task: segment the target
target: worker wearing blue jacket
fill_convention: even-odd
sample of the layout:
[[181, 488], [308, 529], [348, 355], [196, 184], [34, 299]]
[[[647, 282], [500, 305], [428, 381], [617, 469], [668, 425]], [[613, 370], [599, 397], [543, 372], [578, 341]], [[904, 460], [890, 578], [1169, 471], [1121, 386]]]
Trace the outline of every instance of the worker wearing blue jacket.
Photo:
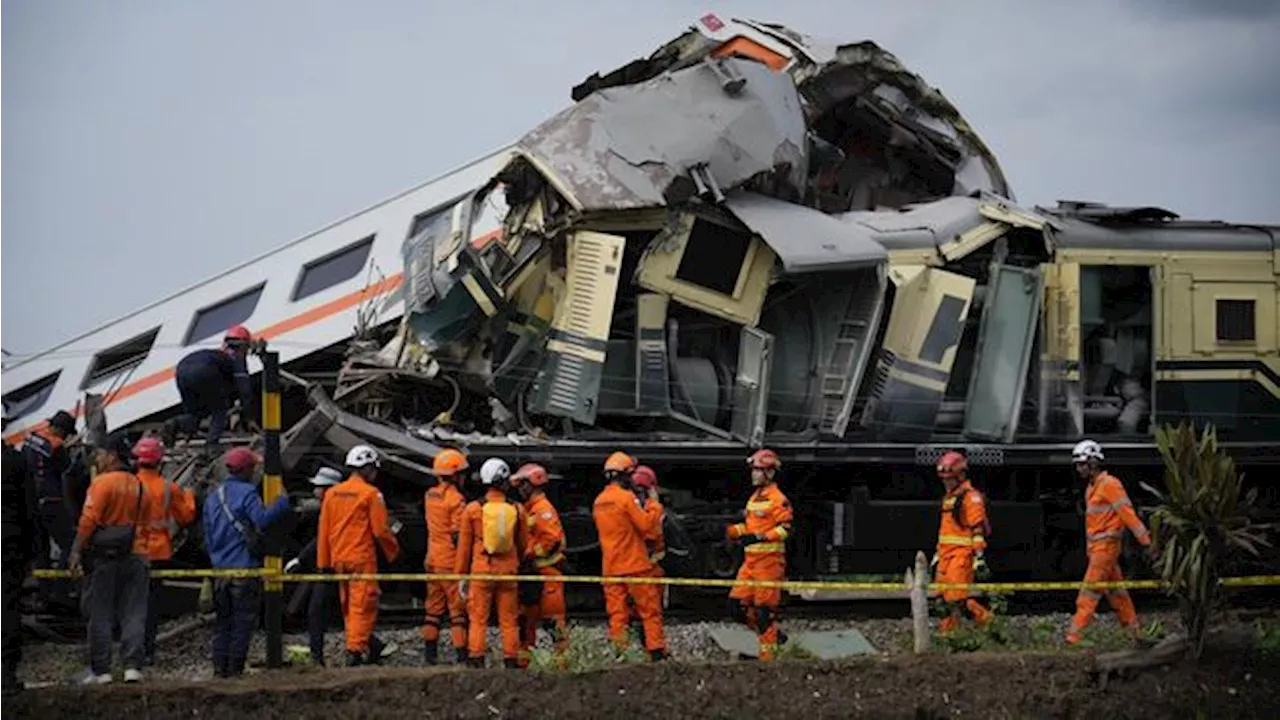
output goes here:
[[[206, 547], [213, 569], [235, 569], [260, 568], [263, 563], [261, 541], [270, 525], [285, 516], [289, 509], [288, 498], [284, 494], [269, 508], [264, 506], [252, 477], [261, 459], [246, 447], [236, 447], [227, 453], [225, 463], [229, 474], [204, 500], [203, 515]], [[257, 627], [261, 595], [261, 581], [257, 578], [219, 578], [214, 579], [214, 599], [216, 619], [213, 641], [213, 656], [216, 677], [232, 677], [243, 673], [252, 634]]]

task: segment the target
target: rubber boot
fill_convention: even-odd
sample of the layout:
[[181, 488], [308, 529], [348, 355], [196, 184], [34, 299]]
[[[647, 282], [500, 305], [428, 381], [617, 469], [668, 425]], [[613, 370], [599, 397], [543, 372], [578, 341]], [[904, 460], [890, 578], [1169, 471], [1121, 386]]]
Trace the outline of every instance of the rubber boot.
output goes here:
[[364, 664], [364, 658], [361, 653], [352, 651], [347, 651], [346, 667], [356, 667]]
[[649, 654], [651, 662], [658, 662], [668, 660], [668, 655], [665, 649], [659, 649], [657, 650], [651, 650]]
[[519, 662], [517, 658], [504, 658], [503, 664], [505, 669], [520, 669]]
[[479, 669], [484, 669], [486, 665], [484, 657], [469, 657], [467, 660], [467, 664], [470, 668]]
[[468, 665], [468, 652], [465, 646], [454, 648], [454, 665]]
[[424, 645], [424, 661], [427, 666], [438, 665], [438, 643], [435, 641], [426, 641]]

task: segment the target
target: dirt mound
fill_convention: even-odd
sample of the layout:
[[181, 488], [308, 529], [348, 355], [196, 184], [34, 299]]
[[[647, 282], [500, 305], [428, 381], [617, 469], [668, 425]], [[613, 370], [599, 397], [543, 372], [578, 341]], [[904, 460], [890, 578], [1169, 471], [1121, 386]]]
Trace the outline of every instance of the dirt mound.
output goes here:
[[1212, 718], [1273, 718], [1280, 701], [1280, 661], [1273, 657], [1238, 656], [1206, 659], [1199, 667], [1185, 665], [1145, 672], [1129, 680], [1112, 680], [1103, 692], [1088, 674], [1092, 663], [1086, 655], [966, 655], [862, 659], [858, 661], [643, 665], [575, 675], [536, 672], [366, 668], [347, 670], [269, 672], [236, 681], [181, 683], [155, 681], [135, 686], [116, 685], [102, 688], [48, 688], [26, 692], [3, 703], [4, 717], [157, 718], [370, 718], [411, 716], [473, 718], [684, 718], [803, 717], [809, 719], [860, 716], [919, 718], [965, 717], [1072, 718], [1186, 718], [1205, 707]]

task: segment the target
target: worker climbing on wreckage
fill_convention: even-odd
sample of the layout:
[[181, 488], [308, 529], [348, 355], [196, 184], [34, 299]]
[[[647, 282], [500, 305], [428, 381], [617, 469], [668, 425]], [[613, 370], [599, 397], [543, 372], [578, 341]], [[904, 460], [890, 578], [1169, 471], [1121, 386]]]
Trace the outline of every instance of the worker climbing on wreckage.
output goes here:
[[[608, 484], [594, 501], [593, 514], [601, 546], [602, 574], [607, 577], [645, 578], [652, 576], [654, 566], [647, 543], [655, 540], [661, 527], [663, 509], [655, 489], [648, 492], [650, 500], [643, 508], [634, 494], [634, 474], [638, 466], [635, 458], [620, 450], [610, 455], [605, 462], [604, 471]], [[644, 628], [644, 645], [652, 660], [657, 661], [667, 657], [663, 627], [660, 585], [652, 583], [606, 583], [602, 584], [609, 620], [609, 636], [619, 653], [628, 646], [628, 596], [633, 601]]]
[[[768, 448], [756, 451], [747, 460], [754, 490], [746, 505], [744, 521], [727, 527], [727, 537], [744, 547], [744, 560], [736, 578], [741, 581], [786, 581], [786, 540], [790, 534], [793, 512], [789, 499], [778, 487], [776, 475], [782, 464], [776, 453]], [[766, 662], [774, 659], [778, 646], [785, 638], [778, 625], [778, 610], [781, 603], [782, 589], [777, 587], [755, 587], [737, 584], [730, 592], [730, 598], [738, 601], [741, 621], [756, 631], [759, 643], [759, 659]]]
[[[940, 583], [973, 583], [975, 579], [986, 580], [989, 576], [985, 558], [986, 538], [991, 533], [983, 495], [973, 487], [967, 475], [967, 459], [958, 451], [947, 451], [938, 461], [936, 471], [945, 491], [941, 506], [941, 515], [936, 550], [932, 564], [935, 569], [934, 581]], [[962, 610], [967, 611], [980, 626], [984, 627], [990, 624], [994, 618], [992, 611], [970, 595], [966, 589], [948, 589], [941, 593], [948, 613], [939, 624], [939, 632], [950, 633], [959, 626]]]
[[[400, 524], [391, 522], [383, 495], [374, 484], [380, 468], [380, 459], [376, 450], [368, 445], [355, 445], [346, 455], [346, 465], [350, 474], [346, 480], [326, 491], [322, 502], [317, 539], [317, 566], [322, 572], [331, 571], [337, 574], [375, 574], [378, 570], [378, 553], [380, 549], [388, 562], [394, 562], [399, 555], [400, 547], [396, 534]], [[379, 663], [383, 654], [384, 644], [374, 633], [378, 614], [380, 589], [377, 580], [353, 579], [338, 582], [343, 614], [348, 666]]]
[[210, 426], [206, 438], [205, 456], [210, 457], [219, 454], [218, 444], [222, 434], [226, 429], [231, 402], [239, 402], [241, 424], [252, 427], [251, 412], [253, 405], [252, 387], [247, 367], [247, 357], [253, 338], [248, 329], [239, 324], [226, 330], [221, 349], [204, 348], [193, 351], [181, 359], [175, 369], [175, 380], [182, 402], [182, 414], [165, 424], [163, 433], [166, 444], [173, 445], [179, 432], [186, 436], [194, 435], [202, 418], [209, 417]]
[[[634, 492], [642, 507], [646, 507], [652, 501], [651, 496], [658, 493], [658, 483], [655, 471], [647, 465], [638, 465], [633, 475]], [[663, 520], [659, 519], [656, 532], [646, 543], [652, 566], [647, 576], [658, 578], [666, 576], [662, 564], [665, 557], [665, 540], [663, 532]], [[633, 601], [631, 607], [631, 625], [640, 638], [644, 638], [643, 623]], [[661, 607], [666, 608], [670, 585], [659, 586]]]
[[[527, 522], [523, 508], [511, 499], [510, 468], [506, 462], [498, 458], [490, 458], [481, 466], [480, 481], [486, 492], [482, 498], [466, 506], [461, 524], [455, 568], [457, 574], [485, 574], [516, 575], [529, 542]], [[518, 587], [516, 581], [462, 580], [460, 591], [467, 602], [469, 622], [468, 647], [468, 665], [478, 668], [485, 667], [487, 629], [491, 610], [496, 604], [505, 668], [518, 668], [520, 640]]]
[[[1121, 481], [1101, 468], [1104, 457], [1102, 448], [1096, 441], [1085, 439], [1073, 447], [1072, 462], [1077, 475], [1087, 483], [1085, 491], [1086, 518], [1085, 527], [1088, 562], [1084, 582], [1118, 582], [1124, 579], [1119, 564], [1124, 530], [1128, 528], [1138, 542], [1154, 553], [1150, 534], [1136, 513]], [[1139, 624], [1133, 600], [1126, 589], [1098, 590], [1083, 587], [1078, 594], [1075, 612], [1066, 634], [1066, 643], [1074, 645], [1080, 641], [1082, 632], [1092, 619], [1100, 599], [1105, 593], [1121, 624], [1134, 636], [1138, 636]]]
[[[467, 502], [461, 490], [469, 464], [466, 456], [458, 450], [449, 448], [438, 453], [433, 460], [432, 474], [436, 479], [436, 485], [427, 490], [424, 497], [424, 506], [428, 545], [424, 565], [428, 574], [449, 574], [454, 572], [459, 546], [459, 538], [464, 512]], [[424, 643], [424, 659], [426, 664], [433, 665], [438, 662], [438, 643], [442, 628], [443, 616], [448, 613], [450, 624], [450, 635], [457, 663], [464, 663], [467, 657], [468, 619], [466, 604], [459, 593], [458, 580], [428, 580], [424, 622], [421, 632]]]
[[[566, 537], [557, 511], [545, 493], [551, 477], [542, 464], [523, 464], [511, 478], [512, 486], [523, 503], [528, 526], [529, 540], [520, 574], [536, 574], [546, 578], [562, 577], [565, 560]], [[536, 640], [537, 630], [540, 625], [552, 636], [557, 662], [563, 666], [568, 646], [566, 607], [563, 582], [548, 580], [540, 582], [524, 582], [520, 584], [521, 624], [521, 646], [519, 661], [520, 667], [528, 667]]]

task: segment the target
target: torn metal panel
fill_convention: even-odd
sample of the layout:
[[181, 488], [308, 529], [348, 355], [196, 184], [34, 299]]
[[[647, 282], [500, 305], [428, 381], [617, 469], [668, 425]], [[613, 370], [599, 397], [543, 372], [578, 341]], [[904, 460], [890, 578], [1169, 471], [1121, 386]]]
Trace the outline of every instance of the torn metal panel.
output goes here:
[[[975, 197], [948, 197], [932, 202], [906, 206], [902, 210], [873, 212], [857, 211], [838, 215], [840, 221], [871, 230], [873, 238], [890, 251], [933, 248], [942, 259], [953, 261], [970, 254], [1002, 236], [1015, 226], [1043, 230], [1048, 220], [1037, 213], [1023, 209], [998, 196], [983, 193]], [[1046, 238], [1046, 249], [1051, 248]]]
[[930, 267], [923, 267], [912, 273], [909, 280], [894, 279], [897, 286], [889, 322], [884, 335], [875, 377], [862, 418], [862, 425], [876, 431], [881, 438], [897, 441], [913, 441], [930, 437], [949, 382], [951, 371], [976, 285], [974, 279]]
[[737, 94], [726, 93], [720, 75], [705, 63], [662, 75], [640, 84], [599, 90], [541, 125], [518, 142], [517, 152], [528, 159], [577, 211], [622, 210], [662, 206], [697, 194], [698, 183], [711, 182], [711, 194], [727, 192], [760, 173], [778, 170], [797, 195], [802, 194], [807, 173], [805, 121], [798, 96], [790, 78], [753, 61], [729, 58], [716, 61], [727, 71], [746, 80]]
[[888, 259], [887, 251], [875, 238], [872, 229], [847, 223], [816, 210], [751, 192], [740, 192], [726, 199], [726, 206], [746, 225], [761, 236], [777, 255], [788, 273], [824, 272], [848, 270], [876, 265]]
[[546, 345], [547, 357], [535, 382], [532, 408], [537, 412], [571, 418], [585, 424], [593, 424], [598, 410], [597, 399], [600, 389], [607, 342], [611, 326], [625, 239], [618, 236], [579, 230], [568, 239], [566, 292], [556, 311], [549, 340]]
[[967, 437], [1012, 442], [1015, 437], [1041, 310], [1042, 282], [1038, 269], [999, 265], [991, 273], [981, 321], [966, 405], [964, 432]]

